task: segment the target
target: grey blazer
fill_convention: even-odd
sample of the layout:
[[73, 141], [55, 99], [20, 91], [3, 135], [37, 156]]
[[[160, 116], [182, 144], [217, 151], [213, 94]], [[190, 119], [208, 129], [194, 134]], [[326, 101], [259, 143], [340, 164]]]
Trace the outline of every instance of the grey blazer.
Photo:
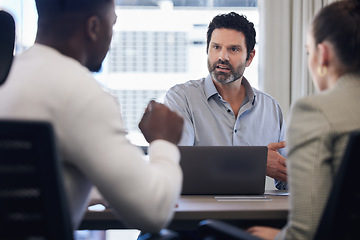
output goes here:
[[360, 130], [360, 75], [351, 74], [342, 76], [333, 88], [325, 91], [317, 95], [308, 97], [300, 100], [294, 104], [291, 110], [290, 119], [287, 131], [287, 136], [288, 156], [287, 160], [288, 168], [288, 175], [290, 187], [290, 211], [287, 224], [278, 235], [276, 239], [302, 239], [306, 240], [313, 239], [315, 233], [330, 191], [333, 181], [335, 175], [342, 158], [348, 140], [348, 136], [351, 131]]

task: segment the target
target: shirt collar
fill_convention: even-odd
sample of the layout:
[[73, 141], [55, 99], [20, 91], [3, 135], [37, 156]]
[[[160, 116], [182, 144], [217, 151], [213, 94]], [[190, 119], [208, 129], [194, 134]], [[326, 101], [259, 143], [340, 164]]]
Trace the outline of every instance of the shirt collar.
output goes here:
[[246, 95], [249, 100], [249, 103], [250, 101], [252, 105], [254, 105], [256, 96], [255, 91], [254, 93], [253, 89], [248, 81], [244, 76], [242, 80], [242, 85], [244, 86], [246, 91]]
[[[204, 89], [207, 100], [208, 99], [214, 95], [218, 95], [219, 94], [216, 88], [214, 83], [213, 83], [211, 75], [209, 74], [205, 79], [205, 84], [204, 82], [205, 89]], [[247, 79], [244, 76], [242, 80], [242, 85], [244, 86], [246, 91], [246, 95], [250, 102], [254, 105], [256, 95]]]
[[206, 98], [208, 99], [214, 95], [217, 95], [218, 93], [218, 92], [212, 80], [212, 78], [210, 74], [205, 78], [204, 88], [205, 87], [204, 89]]

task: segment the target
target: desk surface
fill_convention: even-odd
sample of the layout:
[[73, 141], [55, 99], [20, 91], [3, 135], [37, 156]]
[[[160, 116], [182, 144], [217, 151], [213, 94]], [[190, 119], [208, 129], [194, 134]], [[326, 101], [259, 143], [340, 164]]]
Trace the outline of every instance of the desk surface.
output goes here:
[[[288, 196], [280, 195], [272, 195], [276, 192], [269, 192], [272, 194], [265, 194], [264, 197], [250, 198], [247, 196], [233, 196], [229, 197], [221, 196], [181, 196], [175, 209], [174, 217], [169, 227], [170, 229], [183, 230], [195, 228], [199, 221], [206, 219], [216, 219], [231, 222], [237, 225], [243, 221], [252, 222], [261, 221], [261, 223], [267, 222], [281, 222], [281, 224], [286, 222], [289, 207], [288, 202]], [[81, 224], [80, 229], [114, 229], [127, 228], [114, 215], [112, 209], [107, 209], [103, 211], [87, 211]]]

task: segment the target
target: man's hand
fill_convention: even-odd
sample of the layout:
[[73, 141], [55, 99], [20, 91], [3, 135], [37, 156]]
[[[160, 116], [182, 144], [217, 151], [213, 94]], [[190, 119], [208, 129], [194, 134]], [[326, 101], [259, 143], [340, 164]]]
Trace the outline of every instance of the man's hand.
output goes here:
[[152, 100], [150, 101], [140, 122], [139, 127], [143, 134], [146, 140], [150, 143], [155, 140], [160, 139], [166, 140], [173, 143], [177, 145], [181, 138], [183, 127], [183, 118], [176, 113], [172, 111], [166, 106], [162, 104], [156, 102]]
[[247, 232], [260, 238], [266, 240], [271, 240], [275, 239], [276, 235], [280, 232], [280, 230], [275, 228], [269, 227], [255, 226], [248, 229], [247, 228]]
[[283, 182], [287, 182], [286, 160], [277, 150], [285, 147], [285, 141], [281, 141], [283, 142], [275, 143], [271, 143], [267, 146], [268, 148], [267, 171], [266, 169], [266, 175], [275, 179]]

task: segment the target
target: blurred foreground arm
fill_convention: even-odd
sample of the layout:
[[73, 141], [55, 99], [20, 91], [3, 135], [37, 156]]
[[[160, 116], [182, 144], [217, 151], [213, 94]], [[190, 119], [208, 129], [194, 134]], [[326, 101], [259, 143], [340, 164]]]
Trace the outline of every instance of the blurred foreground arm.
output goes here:
[[[77, 142], [81, 143], [80, 138], [85, 149], [80, 148], [80, 144], [75, 146], [71, 145], [75, 151], [87, 153], [84, 162], [76, 162], [86, 175], [97, 188], [106, 201], [115, 211], [120, 220], [130, 228], [135, 228], [147, 232], [157, 232], [170, 222], [174, 213], [174, 207], [181, 193], [182, 179], [182, 172], [179, 165], [180, 154], [176, 144], [181, 137], [183, 119], [163, 105], [155, 102], [150, 102], [139, 125], [146, 138], [150, 143], [149, 150], [149, 161], [145, 161], [142, 150], [138, 147], [131, 144], [126, 137], [126, 133], [122, 127], [120, 116], [115, 110], [117, 107], [111, 96], [106, 96], [108, 102], [100, 102], [96, 97], [92, 103], [91, 114], [81, 115], [87, 119], [91, 119], [91, 126], [97, 126], [90, 129], [82, 124], [75, 125], [79, 128], [83, 128], [83, 132], [91, 134], [87, 139], [92, 139], [85, 144], [81, 134], [71, 135], [72, 138], [79, 138]], [[104, 106], [111, 107], [112, 111], [106, 111]]]

